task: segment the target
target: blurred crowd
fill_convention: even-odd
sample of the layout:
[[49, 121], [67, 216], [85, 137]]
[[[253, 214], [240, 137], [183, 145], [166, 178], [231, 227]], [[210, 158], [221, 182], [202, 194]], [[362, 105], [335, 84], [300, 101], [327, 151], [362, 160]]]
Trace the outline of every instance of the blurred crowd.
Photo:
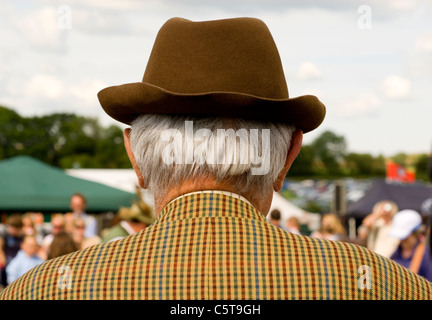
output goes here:
[[[316, 238], [348, 242], [363, 246], [368, 249], [383, 256], [391, 259], [399, 264], [424, 277], [428, 280], [432, 282], [432, 258], [430, 230], [430, 216], [425, 219], [418, 211], [406, 209], [400, 211], [397, 204], [392, 201], [384, 200], [375, 204], [371, 213], [362, 220], [360, 225], [357, 229], [357, 235], [353, 238], [348, 236], [341, 217], [334, 213], [327, 213], [322, 215], [321, 221], [319, 229], [307, 235]], [[281, 225], [281, 214], [279, 210], [275, 209], [270, 214], [269, 218], [270, 222], [280, 228], [293, 233], [301, 234], [301, 226], [297, 217], [293, 216], [287, 219], [286, 225]]]
[[47, 260], [101, 243], [118, 240], [133, 234], [145, 228], [154, 222], [153, 209], [141, 200], [133, 203], [131, 207], [121, 207], [108, 227], [100, 231], [97, 220], [94, 216], [86, 213], [86, 199], [83, 194], [77, 193], [70, 197], [70, 213], [53, 213], [47, 228], [42, 213], [30, 212], [24, 214], [16, 213], [9, 215], [5, 224], [0, 230], [0, 291], [29, 270]]

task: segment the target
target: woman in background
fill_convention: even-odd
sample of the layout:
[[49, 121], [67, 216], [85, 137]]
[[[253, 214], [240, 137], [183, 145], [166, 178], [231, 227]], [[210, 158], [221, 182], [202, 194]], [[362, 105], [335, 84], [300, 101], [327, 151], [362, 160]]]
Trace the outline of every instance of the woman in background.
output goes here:
[[51, 259], [57, 257], [76, 251], [79, 249], [70, 234], [64, 231], [61, 231], [61, 232], [55, 235], [49, 248], [47, 259]]
[[341, 222], [339, 217], [334, 213], [327, 213], [322, 216], [321, 227], [316, 231], [311, 234], [312, 237], [323, 239], [334, 240], [344, 240], [346, 237], [346, 230], [343, 226]]

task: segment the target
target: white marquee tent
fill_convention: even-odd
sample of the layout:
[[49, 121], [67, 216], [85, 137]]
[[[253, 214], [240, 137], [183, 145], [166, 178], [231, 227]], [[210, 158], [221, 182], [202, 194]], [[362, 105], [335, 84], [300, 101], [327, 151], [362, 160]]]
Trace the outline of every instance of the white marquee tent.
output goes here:
[[321, 216], [318, 214], [308, 212], [298, 207], [293, 204], [279, 193], [274, 191], [273, 199], [267, 218], [269, 219], [272, 210], [277, 209], [281, 212], [281, 222], [282, 226], [286, 226], [286, 222], [292, 215], [298, 218], [301, 224], [307, 224], [310, 230], [315, 230], [319, 227]]

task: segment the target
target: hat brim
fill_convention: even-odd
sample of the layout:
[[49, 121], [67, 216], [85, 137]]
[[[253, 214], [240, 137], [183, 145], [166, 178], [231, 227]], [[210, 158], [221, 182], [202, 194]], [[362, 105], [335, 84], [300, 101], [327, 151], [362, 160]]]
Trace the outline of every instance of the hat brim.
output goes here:
[[319, 126], [324, 119], [326, 111], [324, 104], [315, 96], [307, 95], [285, 99], [270, 99], [241, 93], [225, 92], [214, 92], [191, 94], [183, 94], [172, 92], [154, 85], [142, 82], [137, 82], [116, 86], [107, 87], [98, 93], [98, 98], [102, 107], [108, 115], [118, 121], [129, 125], [138, 117], [143, 114], [156, 114], [187, 115], [203, 117], [208, 116], [221, 116], [246, 118], [291, 124], [305, 133], [313, 130]]
[[392, 228], [388, 234], [388, 236], [399, 240], [403, 240], [407, 238], [411, 233], [412, 231], [410, 230], [398, 228], [394, 228], [393, 230]]
[[416, 225], [413, 227], [407, 227], [406, 225], [394, 226], [392, 228], [389, 232], [388, 234], [389, 236], [397, 239], [402, 240], [406, 239], [409, 235], [420, 227], [422, 223], [420, 221], [420, 223]]

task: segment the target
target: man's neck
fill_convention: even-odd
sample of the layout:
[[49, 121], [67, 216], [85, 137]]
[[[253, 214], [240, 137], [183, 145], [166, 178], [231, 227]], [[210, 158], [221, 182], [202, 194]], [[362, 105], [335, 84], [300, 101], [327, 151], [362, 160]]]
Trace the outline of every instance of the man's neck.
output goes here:
[[206, 179], [186, 180], [179, 185], [168, 189], [166, 193], [155, 195], [155, 211], [157, 216], [168, 203], [182, 195], [198, 191], [211, 190], [220, 190], [234, 193], [244, 197], [258, 210], [265, 215], [269, 210], [273, 195], [273, 190], [271, 190], [265, 194], [256, 194], [259, 192], [251, 193], [246, 193], [240, 192], [234, 188], [232, 184], [223, 181], [217, 182], [216, 179]]

